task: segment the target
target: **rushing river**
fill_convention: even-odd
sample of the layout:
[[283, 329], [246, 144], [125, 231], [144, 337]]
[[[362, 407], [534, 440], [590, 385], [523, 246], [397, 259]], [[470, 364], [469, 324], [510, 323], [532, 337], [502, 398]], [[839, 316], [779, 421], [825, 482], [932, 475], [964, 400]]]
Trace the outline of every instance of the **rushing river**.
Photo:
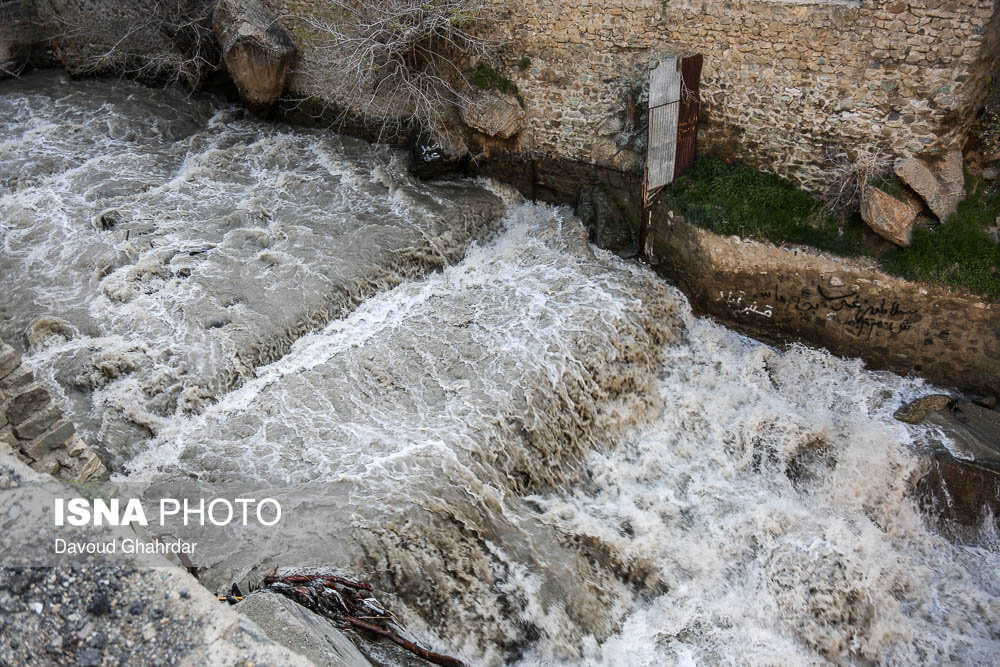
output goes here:
[[774, 349], [692, 316], [683, 296], [646, 269], [588, 245], [585, 231], [568, 210], [526, 203], [496, 184], [470, 181], [415, 183], [399, 154], [330, 133], [268, 125], [210, 101], [124, 83], [67, 81], [51, 74], [0, 83], [0, 335], [19, 346], [121, 485], [267, 488], [291, 519], [273, 532], [205, 540], [203, 580], [220, 587], [279, 565], [326, 567], [376, 583], [423, 641], [475, 663], [594, 664], [992, 663], [1000, 652], [1000, 547], [985, 527], [976, 545], [954, 545], [930, 528], [911, 495], [923, 463], [916, 448], [927, 433], [892, 419], [900, 404], [928, 390], [921, 381], [866, 371], [860, 363], [805, 348]]

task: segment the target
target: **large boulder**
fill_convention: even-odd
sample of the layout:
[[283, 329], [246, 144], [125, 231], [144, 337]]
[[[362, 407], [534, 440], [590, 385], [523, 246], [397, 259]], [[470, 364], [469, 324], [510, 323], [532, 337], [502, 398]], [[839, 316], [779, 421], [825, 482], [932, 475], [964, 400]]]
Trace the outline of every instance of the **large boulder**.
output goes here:
[[274, 15], [256, 0], [220, 0], [213, 13], [213, 28], [221, 48], [225, 65], [249, 109], [259, 115], [266, 115], [285, 89], [289, 73], [294, 63], [297, 51], [289, 34], [278, 22]]
[[922, 198], [933, 213], [941, 222], [945, 222], [957, 209], [958, 204], [965, 198], [963, 160], [961, 151], [956, 149], [946, 153], [941, 159], [929, 161], [914, 157], [897, 160], [894, 166], [895, 173]]
[[511, 138], [522, 129], [525, 116], [524, 111], [516, 97], [510, 94], [493, 91], [484, 91], [473, 96], [469, 101], [462, 105], [460, 111], [463, 122], [470, 127], [489, 136], [505, 139]]
[[[895, 414], [896, 418], [908, 423], [934, 425], [934, 430], [925, 433], [928, 456], [915, 486], [915, 495], [926, 512], [940, 520], [947, 533], [959, 538], [975, 541], [984, 519], [990, 517], [996, 528], [1000, 528], [1000, 412], [969, 401], [939, 394], [919, 398], [901, 407]], [[978, 401], [984, 404], [994, 403], [989, 399]]]
[[918, 201], [914, 199], [901, 200], [873, 186], [864, 189], [860, 204], [860, 213], [863, 220], [880, 236], [901, 247], [910, 246], [912, 235], [912, 230], [922, 207]]

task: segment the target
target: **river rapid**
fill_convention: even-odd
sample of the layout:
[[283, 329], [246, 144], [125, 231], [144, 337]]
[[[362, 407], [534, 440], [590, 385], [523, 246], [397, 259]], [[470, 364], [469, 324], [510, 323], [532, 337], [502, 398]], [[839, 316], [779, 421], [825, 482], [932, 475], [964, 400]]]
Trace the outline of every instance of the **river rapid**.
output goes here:
[[202, 537], [202, 581], [222, 589], [280, 566], [326, 568], [374, 583], [421, 641], [477, 664], [992, 664], [1000, 653], [1000, 546], [988, 516], [976, 541], [959, 545], [941, 537], [917, 508], [912, 489], [926, 463], [920, 445], [935, 433], [893, 420], [893, 411], [930, 387], [805, 347], [772, 348], [692, 315], [684, 296], [647, 269], [589, 245], [584, 227], [567, 209], [528, 203], [495, 182], [461, 180], [421, 183], [407, 175], [402, 155], [326, 131], [265, 124], [213, 100], [121, 82], [73, 82], [50, 72], [0, 84], [0, 336], [18, 347], [123, 488], [186, 487], [211, 496], [236, 485], [280, 498], [286, 519], [275, 529]]

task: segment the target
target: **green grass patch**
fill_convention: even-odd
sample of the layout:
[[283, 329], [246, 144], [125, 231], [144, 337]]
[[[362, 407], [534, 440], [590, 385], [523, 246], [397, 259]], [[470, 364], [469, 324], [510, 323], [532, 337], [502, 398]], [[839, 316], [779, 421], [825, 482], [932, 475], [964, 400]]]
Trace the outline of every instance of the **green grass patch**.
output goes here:
[[822, 212], [821, 202], [789, 181], [744, 165], [736, 164], [731, 166], [714, 157], [700, 157], [692, 167], [667, 188], [663, 196], [666, 204], [688, 220], [720, 234], [765, 239], [777, 244], [787, 243], [808, 245], [842, 255], [857, 255], [866, 252], [861, 240], [861, 221], [857, 217], [844, 221]]
[[494, 68], [487, 64], [480, 62], [472, 69], [466, 73], [472, 85], [485, 90], [498, 90], [502, 92], [512, 94], [520, 98], [518, 89], [515, 83], [508, 78], [504, 76]]
[[[694, 166], [667, 188], [662, 195], [663, 203], [689, 221], [720, 234], [765, 239], [777, 244], [803, 244], [844, 256], [872, 254], [862, 241], [863, 223], [858, 215], [840, 218], [823, 212], [821, 202], [789, 181], [744, 165], [728, 165], [714, 157], [700, 157]], [[992, 299], [1000, 299], [1000, 247], [990, 241], [986, 231], [1000, 215], [1000, 187], [989, 188], [967, 175], [969, 194], [946, 224], [936, 224], [932, 229], [915, 229], [911, 247], [886, 250], [878, 257], [886, 272], [908, 279], [965, 288]], [[894, 174], [881, 177], [875, 184], [896, 198], [905, 199], [906, 187]]]
[[934, 229], [915, 229], [911, 247], [886, 252], [881, 259], [886, 270], [906, 278], [967, 288], [992, 299], [1000, 298], [1000, 247], [989, 240], [986, 230], [1000, 215], [1000, 189], [994, 187], [991, 192], [981, 183], [967, 176], [968, 196], [959, 206], [957, 212], [944, 224], [936, 225]]

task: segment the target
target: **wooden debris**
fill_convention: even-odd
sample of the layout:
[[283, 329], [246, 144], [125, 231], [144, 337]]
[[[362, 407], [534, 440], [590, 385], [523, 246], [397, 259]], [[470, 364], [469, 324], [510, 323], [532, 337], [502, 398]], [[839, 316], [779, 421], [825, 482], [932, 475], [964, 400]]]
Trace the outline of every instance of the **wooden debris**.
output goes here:
[[278, 593], [331, 620], [338, 628], [359, 631], [387, 639], [429, 662], [447, 667], [464, 667], [464, 663], [456, 658], [433, 652], [404, 637], [399, 633], [406, 631], [402, 621], [370, 594], [374, 590], [370, 584], [328, 574], [291, 574], [279, 576], [276, 570], [262, 580], [259, 589]]

